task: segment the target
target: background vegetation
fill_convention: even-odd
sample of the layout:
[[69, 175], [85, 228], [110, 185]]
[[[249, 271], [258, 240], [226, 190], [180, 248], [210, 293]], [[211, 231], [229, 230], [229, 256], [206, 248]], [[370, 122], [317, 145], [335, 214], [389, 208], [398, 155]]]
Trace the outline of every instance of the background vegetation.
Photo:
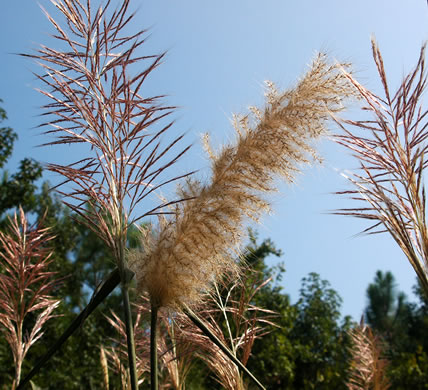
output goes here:
[[[263, 275], [263, 279], [272, 278], [270, 282], [262, 286], [252, 300], [252, 304], [276, 312], [275, 327], [269, 326], [270, 332], [254, 341], [247, 367], [270, 389], [345, 389], [350, 366], [350, 340], [348, 332], [353, 325], [351, 318], [340, 316], [341, 298], [321, 276], [313, 273], [303, 279], [299, 299], [294, 305], [279, 282], [285, 270], [282, 264], [270, 269], [265, 262], [269, 255], [278, 257], [282, 255], [269, 240], [258, 242], [256, 234], [251, 234], [245, 257], [253, 271], [248, 271], [250, 280], [255, 271]], [[3, 169], [0, 185], [0, 225], [4, 231], [7, 214], [20, 205], [37, 221], [46, 213], [45, 224], [52, 227], [52, 233], [57, 236], [51, 243], [54, 255], [50, 270], [65, 278], [61, 286], [51, 294], [62, 301], [56, 312], [58, 317], [48, 321], [44, 328], [45, 333], [42, 340], [31, 348], [23, 365], [23, 373], [27, 372], [46, 350], [50, 341], [58, 337], [90, 298], [92, 292], [113, 266], [113, 262], [99, 238], [83, 225], [73, 223], [69, 213], [49, 190], [49, 185], [40, 181], [42, 170], [38, 163], [29, 159], [23, 159], [17, 172], [8, 172]], [[424, 389], [428, 380], [428, 343], [425, 333], [428, 323], [428, 303], [419, 285], [414, 286], [418, 302], [410, 302], [397, 288], [392, 273], [379, 271], [367, 289], [366, 321], [382, 341], [384, 354], [389, 362], [387, 374], [393, 389]], [[105, 318], [106, 312], [102, 307], [91, 316], [80, 330], [45, 367], [34, 381], [41, 389], [103, 389], [103, 372], [100, 360], [100, 345], [109, 347], [119, 335]], [[221, 388], [202, 359], [198, 359], [196, 353], [190, 352], [195, 361], [187, 377], [186, 388], [193, 389]], [[5, 389], [9, 388], [14, 374], [11, 353], [4, 337], [0, 337], [0, 381]], [[0, 132], [0, 163], [2, 168], [13, 150], [16, 133], [8, 127], [1, 127]], [[121, 314], [118, 292], [109, 298], [108, 307]], [[120, 388], [119, 377], [110, 374], [110, 388]], [[131, 230], [128, 240], [131, 247], [138, 245]], [[1, 120], [6, 121], [6, 113], [1, 109]]]

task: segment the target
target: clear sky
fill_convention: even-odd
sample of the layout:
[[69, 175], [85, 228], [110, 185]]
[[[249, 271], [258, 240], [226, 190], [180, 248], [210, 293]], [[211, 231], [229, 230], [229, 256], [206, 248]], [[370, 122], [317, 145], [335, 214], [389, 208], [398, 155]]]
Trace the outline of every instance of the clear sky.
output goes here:
[[[168, 94], [167, 102], [180, 107], [175, 114], [177, 132], [186, 132], [187, 141], [196, 145], [177, 170], [200, 168], [203, 175], [208, 164], [198, 143], [200, 134], [208, 131], [217, 144], [232, 139], [233, 130], [230, 124], [231, 113], [245, 113], [248, 106], [263, 104], [263, 80], [272, 80], [281, 88], [292, 85], [302, 74], [317, 51], [326, 51], [334, 58], [352, 62], [358, 79], [371, 89], [380, 90], [371, 56], [370, 37], [375, 36], [382, 51], [391, 85], [397, 86], [403, 76], [416, 62], [421, 45], [428, 37], [428, 7], [425, 0], [295, 1], [218, 0], [214, 1], [188, 0], [134, 0], [134, 6], [139, 8], [135, 28], [149, 28], [151, 36], [144, 48], [146, 55], [168, 50], [165, 62], [153, 75], [148, 84], [148, 93]], [[404, 256], [388, 236], [355, 237], [367, 224], [350, 218], [328, 215], [328, 211], [351, 204], [330, 194], [349, 187], [339, 172], [355, 167], [356, 163], [340, 148], [325, 140], [320, 146], [320, 151], [325, 160], [323, 165], [307, 169], [294, 186], [282, 185], [280, 193], [273, 198], [274, 215], [264, 218], [258, 229], [261, 238], [269, 237], [284, 253], [283, 259], [287, 271], [282, 283], [294, 302], [298, 296], [301, 278], [313, 271], [317, 272], [337, 290], [343, 299], [342, 312], [359, 320], [366, 302], [365, 291], [377, 269], [393, 271], [401, 289], [412, 299], [411, 289], [416, 277]], [[19, 138], [9, 168], [13, 170], [20, 159], [30, 156], [42, 162], [60, 159], [64, 156], [53, 148], [34, 148], [47, 140], [32, 128], [40, 123], [41, 96], [33, 90], [38, 85], [31, 72], [38, 69], [29, 60], [12, 54], [32, 51], [40, 43], [51, 43], [49, 36], [52, 30], [36, 1], [6, 1], [0, 14], [0, 97], [9, 117], [7, 124], [18, 132]], [[47, 0], [39, 1], [49, 11], [55, 12]], [[44, 179], [57, 180], [46, 171]]]

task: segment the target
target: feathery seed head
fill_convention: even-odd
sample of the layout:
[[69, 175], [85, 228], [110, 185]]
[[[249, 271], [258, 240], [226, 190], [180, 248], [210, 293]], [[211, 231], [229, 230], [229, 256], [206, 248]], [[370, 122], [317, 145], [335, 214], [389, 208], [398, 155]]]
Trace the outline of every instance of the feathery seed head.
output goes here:
[[263, 111], [252, 108], [253, 116], [234, 116], [236, 142], [226, 146], [217, 154], [212, 152], [206, 135], [205, 146], [212, 161], [212, 175], [209, 183], [204, 184], [196, 180], [189, 180], [179, 189], [181, 197], [189, 200], [177, 205], [172, 219], [162, 219], [156, 232], [147, 231], [143, 238], [145, 249], [139, 252], [129, 252], [129, 264], [135, 271], [140, 292], [147, 291], [154, 306], [178, 307], [199, 301], [202, 293], [208, 291], [213, 282], [223, 274], [237, 271], [237, 266], [233, 260], [238, 252], [242, 234], [243, 223], [247, 217], [257, 220], [262, 212], [269, 209], [269, 204], [262, 197], [262, 193], [275, 191], [274, 176], [282, 176], [287, 182], [292, 182], [302, 163], [309, 163], [317, 154], [310, 143], [326, 132], [326, 122], [332, 113], [342, 110], [342, 100], [354, 94], [354, 90], [342, 71], [344, 64], [328, 65], [325, 55], [318, 55], [309, 71], [294, 89], [280, 93], [272, 83], [267, 83], [266, 107]]
[[107, 0], [102, 7], [97, 1], [61, 0], [51, 0], [60, 17], [56, 20], [44, 9], [45, 14], [56, 32], [53, 36], [61, 45], [61, 50], [41, 45], [35, 54], [27, 56], [36, 60], [42, 71], [38, 78], [45, 87], [39, 91], [50, 100], [44, 107], [46, 122], [40, 126], [48, 128], [45, 133], [57, 137], [48, 145], [64, 145], [77, 144], [86, 145], [88, 152], [86, 157], [70, 163], [48, 164], [48, 169], [62, 175], [65, 180], [59, 187], [67, 205], [82, 217], [83, 221], [99, 235], [113, 251], [117, 260], [121, 257], [121, 246], [126, 239], [127, 228], [134, 222], [148, 215], [156, 214], [163, 205], [152, 206], [136, 216], [136, 208], [162, 186], [179, 178], [167, 176], [167, 170], [187, 151], [187, 147], [173, 153], [183, 136], [174, 137], [167, 145], [161, 139], [173, 125], [168, 119], [173, 107], [163, 106], [160, 101], [161, 96], [146, 96], [143, 92], [145, 81], [163, 60], [164, 54], [142, 54], [141, 50], [146, 40], [146, 30], [138, 31], [131, 35], [125, 33], [136, 14], [130, 11], [130, 0], [123, 0], [116, 5]]
[[362, 320], [360, 326], [354, 328], [349, 331], [349, 335], [351, 339], [352, 346], [350, 350], [352, 358], [347, 387], [350, 390], [361, 390], [372, 389], [387, 390], [390, 386], [389, 382], [385, 374], [388, 365], [388, 361], [382, 357], [383, 352], [381, 340], [373, 333], [370, 327], [366, 326]]
[[372, 45], [373, 55], [383, 90], [381, 95], [376, 95], [360, 84], [352, 76], [348, 76], [364, 103], [363, 110], [371, 115], [361, 120], [342, 120], [340, 124], [344, 132], [335, 137], [337, 142], [350, 150], [359, 163], [361, 169], [346, 176], [355, 188], [337, 193], [351, 196], [351, 200], [359, 202], [351, 207], [337, 210], [337, 214], [349, 215], [369, 220], [371, 224], [363, 233], [372, 233], [389, 232], [410, 262], [423, 286], [425, 293], [428, 294], [428, 231], [426, 221], [426, 197], [424, 183], [424, 172], [427, 166], [428, 111], [423, 104], [423, 96], [428, 81], [425, 60], [426, 45], [422, 46], [418, 60], [414, 69], [406, 75], [396, 91], [391, 91], [387, 78], [382, 55], [374, 39]]
[[[43, 228], [40, 224], [36, 226], [30, 226], [24, 212], [20, 206], [19, 213], [15, 213], [14, 217], [9, 219], [9, 225], [7, 230], [0, 233], [0, 265], [2, 269], [0, 276], [0, 329], [11, 349], [15, 366], [15, 385], [19, 384], [23, 360], [34, 343], [43, 336], [43, 325], [54, 316], [53, 312], [61, 302], [50, 295], [53, 289], [59, 284], [60, 280], [55, 277], [55, 273], [47, 270], [51, 260], [52, 251], [46, 246], [54, 237], [47, 228]], [[29, 312], [33, 313], [34, 318], [29, 322], [28, 317]], [[26, 332], [21, 331], [31, 322], [33, 322]]]

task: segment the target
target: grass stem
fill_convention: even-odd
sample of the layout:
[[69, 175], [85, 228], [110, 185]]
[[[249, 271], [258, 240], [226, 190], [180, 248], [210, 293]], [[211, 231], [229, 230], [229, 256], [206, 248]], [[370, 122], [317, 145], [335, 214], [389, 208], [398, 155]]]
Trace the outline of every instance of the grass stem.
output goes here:
[[158, 307], [153, 305], [151, 307], [151, 322], [150, 345], [150, 357], [151, 371], [150, 369], [151, 375], [151, 390], [158, 390], [158, 366], [157, 343], [157, 327]]
[[128, 356], [130, 374], [131, 384], [131, 390], [138, 390], [138, 382], [136, 365], [136, 361], [135, 346], [133, 325], [131, 307], [129, 297], [128, 285], [126, 283], [121, 285], [122, 293], [122, 298], [124, 309], [124, 316], [127, 336]]
[[125, 253], [125, 240], [120, 240], [119, 245], [119, 266], [121, 277], [121, 283], [122, 299], [124, 311], [124, 318], [127, 340], [128, 358], [131, 386], [131, 390], [138, 390], [138, 378], [136, 364], [136, 358], [134, 334], [131, 306], [129, 298], [129, 285], [134, 275], [126, 266]]

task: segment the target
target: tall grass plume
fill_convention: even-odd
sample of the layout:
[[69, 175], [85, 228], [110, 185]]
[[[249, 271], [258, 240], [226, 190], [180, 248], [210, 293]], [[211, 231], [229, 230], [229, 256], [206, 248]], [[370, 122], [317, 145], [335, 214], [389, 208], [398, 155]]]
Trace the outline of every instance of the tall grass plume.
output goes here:
[[303, 164], [318, 158], [312, 143], [327, 133], [326, 124], [331, 114], [343, 110], [343, 100], [354, 93], [350, 83], [340, 70], [348, 64], [328, 64], [326, 56], [319, 54], [303, 78], [290, 90], [279, 92], [271, 82], [267, 83], [266, 106], [263, 110], [252, 108], [252, 115], [234, 117], [236, 141], [225, 146], [217, 154], [212, 151], [206, 136], [205, 145], [211, 160], [211, 177], [208, 183], [191, 179], [179, 188], [179, 196], [190, 200], [177, 205], [172, 218], [162, 217], [156, 231], [145, 230], [143, 239], [144, 251], [134, 251], [129, 254], [129, 260], [136, 274], [139, 292], [148, 292], [153, 306], [179, 308], [199, 301], [202, 293], [209, 291], [214, 281], [220, 279], [225, 273], [237, 271], [234, 259], [239, 251], [244, 222], [248, 217], [257, 221], [262, 212], [269, 210], [269, 204], [263, 195], [276, 190], [274, 178], [278, 175], [291, 184]]
[[362, 321], [360, 325], [350, 330], [349, 335], [351, 339], [351, 346], [350, 350], [351, 356], [351, 360], [348, 380], [347, 385], [348, 390], [387, 390], [390, 386], [389, 382], [386, 376], [386, 370], [389, 362], [383, 356], [381, 341], [373, 332], [370, 328], [366, 325]]
[[346, 175], [355, 188], [338, 193], [347, 195], [358, 202], [354, 207], [338, 210], [338, 214], [348, 215], [369, 220], [372, 224], [363, 232], [370, 233], [389, 232], [401, 249], [414, 269], [427, 295], [428, 295], [428, 226], [426, 220], [426, 196], [424, 184], [424, 173], [427, 166], [428, 110], [424, 108], [422, 98], [427, 82], [427, 74], [425, 64], [425, 44], [421, 50], [415, 69], [408, 73], [396, 91], [392, 92], [388, 83], [382, 55], [374, 39], [372, 45], [373, 55], [383, 90], [383, 97], [378, 96], [364, 87], [349, 74], [348, 78], [354, 85], [365, 104], [363, 109], [371, 115], [369, 119], [355, 120], [344, 120], [340, 122], [343, 132], [336, 137], [336, 141], [348, 148], [360, 163], [360, 170]]
[[[31, 346], [43, 336], [43, 325], [54, 316], [53, 312], [61, 302], [51, 296], [52, 290], [58, 285], [59, 280], [54, 273], [47, 270], [51, 260], [52, 251], [47, 246], [54, 236], [50, 234], [49, 229], [41, 226], [30, 226], [22, 209], [19, 209], [19, 214], [15, 213], [14, 217], [9, 219], [8, 229], [0, 233], [0, 263], [2, 271], [0, 275], [0, 329], [11, 349], [15, 367], [15, 377], [13, 382], [12, 389], [16, 388], [20, 381], [23, 362]], [[30, 313], [36, 316], [31, 326], [28, 317]]]
[[70, 145], [79, 144], [86, 147], [85, 155], [66, 162], [48, 164], [48, 169], [63, 176], [64, 180], [58, 188], [66, 203], [106, 244], [111, 251], [120, 272], [123, 301], [128, 337], [132, 389], [138, 389], [133, 336], [132, 317], [128, 290], [132, 274], [128, 268], [125, 257], [127, 230], [131, 224], [147, 216], [159, 213], [165, 204], [146, 204], [144, 209], [138, 207], [162, 186], [177, 179], [175, 175], [167, 176], [166, 171], [187, 151], [187, 146], [173, 152], [183, 136], [174, 136], [164, 145], [161, 139], [173, 124], [168, 119], [173, 107], [163, 106], [160, 102], [161, 96], [146, 96], [143, 91], [146, 80], [162, 61], [164, 54], [145, 54], [141, 52], [147, 36], [145, 29], [129, 35], [125, 34], [135, 16], [130, 10], [130, 0], [120, 1], [115, 9], [110, 0], [96, 7], [94, 1], [64, 0], [50, 0], [63, 20], [55, 19], [44, 10], [55, 31], [54, 38], [59, 48], [41, 45], [35, 54], [26, 55], [36, 60], [42, 69], [41, 73], [36, 75], [43, 85], [40, 91], [49, 101], [44, 107], [46, 120], [42, 125], [48, 135], [55, 137], [48, 145]]

